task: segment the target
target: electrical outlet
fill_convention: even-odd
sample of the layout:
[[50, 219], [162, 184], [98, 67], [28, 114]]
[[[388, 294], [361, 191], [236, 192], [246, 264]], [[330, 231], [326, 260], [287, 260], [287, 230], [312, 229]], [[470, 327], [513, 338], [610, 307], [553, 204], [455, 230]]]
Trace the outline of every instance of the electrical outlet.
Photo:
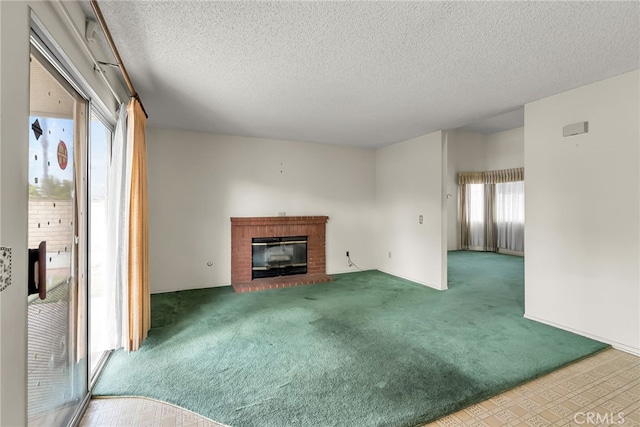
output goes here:
[[392, 254], [390, 250], [388, 253], [388, 258], [392, 258]]
[[351, 256], [349, 255], [349, 251], [346, 251], [346, 257], [347, 257]]

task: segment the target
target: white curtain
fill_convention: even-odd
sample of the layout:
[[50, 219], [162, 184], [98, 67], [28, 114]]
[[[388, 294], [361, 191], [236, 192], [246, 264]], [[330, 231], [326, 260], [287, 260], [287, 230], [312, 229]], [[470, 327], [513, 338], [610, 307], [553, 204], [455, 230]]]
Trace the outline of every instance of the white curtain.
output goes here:
[[124, 346], [123, 339], [128, 336], [128, 324], [122, 315], [128, 311], [128, 268], [129, 222], [131, 185], [131, 167], [133, 152], [132, 148], [127, 142], [127, 108], [123, 103], [119, 110], [119, 115], [113, 139], [111, 162], [109, 168], [107, 223], [108, 236], [107, 253], [105, 265], [106, 273], [108, 318], [112, 320], [106, 327], [108, 349], [114, 349]]
[[460, 248], [465, 249], [489, 251], [494, 252], [503, 249], [524, 253], [524, 168], [514, 168], [501, 170], [477, 172], [462, 172], [458, 174], [460, 201], [459, 205], [460, 231]]
[[468, 235], [468, 248], [476, 250], [484, 250], [485, 244], [485, 184], [467, 184], [466, 195], [466, 216], [469, 228]]
[[524, 212], [524, 181], [499, 183], [495, 185], [496, 197], [496, 211], [497, 233], [498, 248], [519, 252], [524, 252], [524, 227], [525, 223]]

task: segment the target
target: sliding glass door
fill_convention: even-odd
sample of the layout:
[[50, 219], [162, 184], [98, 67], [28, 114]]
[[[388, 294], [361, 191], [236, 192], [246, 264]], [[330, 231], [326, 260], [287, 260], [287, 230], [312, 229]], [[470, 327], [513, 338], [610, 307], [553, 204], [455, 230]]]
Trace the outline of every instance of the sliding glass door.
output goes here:
[[113, 301], [113, 288], [105, 280], [105, 261], [108, 236], [107, 231], [108, 174], [111, 155], [112, 127], [99, 110], [89, 103], [68, 73], [37, 40], [32, 39], [30, 79], [29, 164], [29, 197], [28, 242], [29, 246], [28, 347], [28, 424], [35, 426], [63, 426], [75, 423], [89, 397], [89, 387], [113, 345], [107, 338], [112, 322], [107, 301]]
[[109, 316], [109, 302], [115, 299], [109, 294], [114, 291], [113, 286], [108, 286], [105, 279], [105, 266], [107, 243], [107, 206], [108, 184], [108, 171], [111, 155], [112, 131], [108, 123], [101, 119], [98, 113], [92, 110], [90, 124], [89, 159], [89, 282], [90, 297], [89, 301], [90, 311], [89, 323], [90, 331], [90, 350], [89, 354], [90, 370], [90, 377], [94, 377], [98, 370], [107, 352], [112, 346], [108, 338], [108, 327], [113, 321], [113, 316]]
[[31, 57], [30, 77], [29, 168], [28, 243], [29, 247], [28, 346], [28, 423], [32, 426], [62, 426], [70, 424], [88, 394], [87, 377], [86, 287], [84, 280], [86, 269], [83, 254], [86, 229], [83, 225], [83, 152], [86, 145], [86, 120], [88, 104], [47, 60], [34, 50]]

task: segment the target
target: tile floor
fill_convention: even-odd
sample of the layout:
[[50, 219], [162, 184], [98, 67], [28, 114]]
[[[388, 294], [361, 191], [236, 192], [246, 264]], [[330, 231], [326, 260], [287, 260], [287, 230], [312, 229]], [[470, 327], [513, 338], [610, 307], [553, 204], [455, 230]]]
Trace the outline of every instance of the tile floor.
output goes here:
[[78, 427], [98, 426], [113, 427], [119, 426], [136, 427], [153, 427], [157, 426], [168, 427], [226, 427], [225, 425], [205, 418], [187, 410], [156, 400], [144, 398], [93, 398], [90, 403]]
[[605, 425], [640, 426], [640, 358], [618, 350], [609, 349], [521, 386], [426, 425], [430, 427], [469, 426], [529, 426], [533, 427], [552, 426], [601, 426]]
[[[523, 426], [532, 427], [555, 426], [599, 426], [612, 425], [628, 427], [640, 427], [640, 358], [614, 349], [609, 349], [509, 391], [428, 424], [423, 427], [474, 426]], [[219, 427], [224, 425], [171, 405], [152, 400], [139, 398], [92, 399], [80, 427], [99, 426], [133, 426]]]

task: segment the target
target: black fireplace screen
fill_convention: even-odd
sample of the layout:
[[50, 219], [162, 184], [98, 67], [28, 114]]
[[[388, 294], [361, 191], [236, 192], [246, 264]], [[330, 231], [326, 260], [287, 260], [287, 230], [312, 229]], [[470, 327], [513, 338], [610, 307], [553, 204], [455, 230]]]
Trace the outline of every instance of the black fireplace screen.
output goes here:
[[292, 237], [279, 237], [257, 238], [252, 238], [252, 279], [300, 274], [307, 274], [307, 236], [294, 236]]

